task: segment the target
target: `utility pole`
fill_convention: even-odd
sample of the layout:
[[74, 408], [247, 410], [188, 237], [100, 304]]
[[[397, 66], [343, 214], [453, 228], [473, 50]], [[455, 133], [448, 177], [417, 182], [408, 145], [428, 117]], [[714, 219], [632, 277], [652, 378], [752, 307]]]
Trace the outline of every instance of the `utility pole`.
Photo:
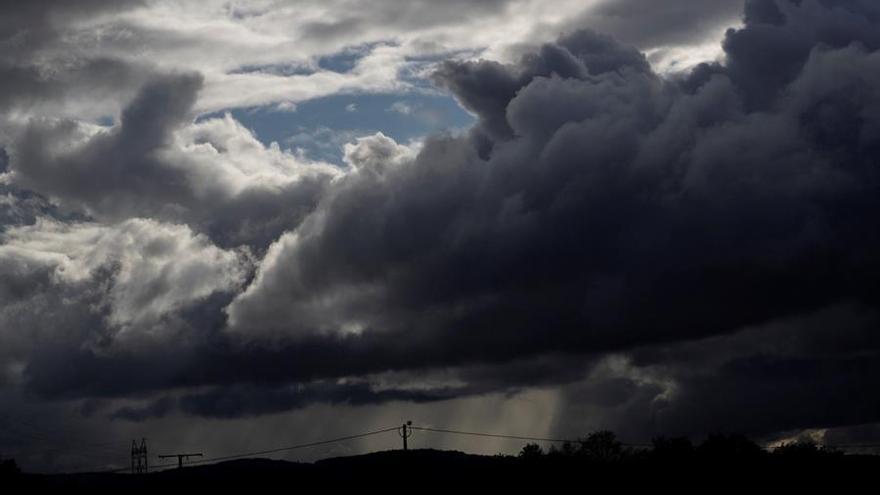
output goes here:
[[136, 440], [132, 440], [131, 457], [131, 470], [132, 474], [144, 474], [148, 473], [148, 459], [147, 448], [145, 438], [143, 438], [139, 447]]
[[403, 450], [406, 451], [408, 450], [408, 444], [407, 440], [412, 434], [412, 429], [408, 427], [412, 425], [412, 421], [408, 421], [398, 429], [398, 433], [401, 437], [403, 441]]
[[181, 469], [183, 466], [183, 462], [184, 458], [195, 457], [200, 457], [204, 454], [200, 453], [193, 453], [191, 454], [180, 453], [176, 454], [162, 455], [157, 456], [161, 459], [178, 457], [178, 469]]

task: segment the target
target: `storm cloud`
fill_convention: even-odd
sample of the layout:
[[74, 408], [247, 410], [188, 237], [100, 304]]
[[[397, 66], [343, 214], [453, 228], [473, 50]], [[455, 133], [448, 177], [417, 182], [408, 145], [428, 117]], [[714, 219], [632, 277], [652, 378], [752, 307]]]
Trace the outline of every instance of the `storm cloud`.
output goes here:
[[[477, 360], [503, 362], [542, 352], [607, 352], [713, 336], [846, 303], [867, 308], [876, 305], [877, 233], [870, 219], [877, 213], [878, 63], [873, 31], [859, 29], [875, 21], [873, 8], [861, 3], [751, 2], [744, 28], [727, 32], [727, 65], [701, 66], [679, 83], [655, 76], [637, 53], [598, 35], [583, 32], [566, 35], [512, 67], [490, 62], [446, 62], [436, 77], [481, 119], [467, 138], [434, 137], [411, 163], [401, 166], [357, 168], [323, 198], [316, 212], [269, 250], [252, 285], [229, 306], [230, 332], [247, 340], [290, 341], [324, 336], [369, 343], [383, 336], [428, 367]], [[753, 62], [756, 51], [741, 49], [767, 36], [791, 40], [791, 50], [760, 50], [761, 64]]]
[[[381, 318], [398, 308], [402, 314], [453, 304], [459, 311], [438, 311], [438, 317], [464, 321], [477, 315], [497, 320], [499, 328], [535, 326], [522, 321], [522, 311], [501, 311], [513, 301], [528, 301], [540, 308], [545, 297], [557, 310], [534, 312], [591, 329], [568, 332], [565, 325], [537, 332], [482, 330], [519, 337], [557, 331], [598, 348], [681, 336], [684, 321], [697, 334], [719, 332], [844, 299], [864, 300], [873, 281], [874, 229], [847, 213], [858, 207], [864, 214], [876, 208], [872, 154], [876, 147], [873, 79], [878, 57], [857, 39], [837, 49], [821, 45], [801, 57], [798, 76], [787, 83], [772, 112], [750, 111], [752, 77], [769, 77], [764, 69], [752, 76], [737, 65], [735, 83], [726, 66], [697, 86], [692, 79], [676, 85], [651, 74], [642, 58], [595, 35], [580, 32], [542, 50], [562, 52], [560, 59], [527, 57], [523, 66], [505, 67], [490, 62], [448, 63], [438, 75], [481, 120], [468, 139], [434, 137], [407, 166], [356, 168], [323, 198], [315, 214], [271, 249], [254, 284], [230, 309], [234, 326], [248, 323], [236, 313], [278, 296], [290, 302], [335, 299], [317, 296], [339, 294], [338, 316], [354, 305], [352, 320], [358, 320], [357, 301], [388, 302]], [[728, 39], [747, 39], [753, 26], [728, 33]], [[406, 326], [429, 333], [430, 321]], [[794, 12], [820, 6], [787, 6]], [[360, 326], [373, 328], [366, 313]]]
[[[660, 73], [643, 50], [593, 30], [573, 29], [510, 62], [455, 57], [434, 65], [431, 80], [477, 118], [468, 131], [440, 133], [406, 145], [379, 133], [346, 143], [341, 167], [319, 162], [262, 142], [230, 115], [198, 115], [205, 74], [151, 69], [130, 92], [113, 124], [100, 126], [64, 118], [31, 118], [5, 134], [0, 203], [0, 317], [4, 382], [46, 401], [93, 401], [105, 416], [138, 423], [175, 414], [217, 418], [249, 417], [325, 404], [423, 403], [557, 386], [568, 409], [556, 419], [559, 432], [590, 422], [642, 440], [661, 433], [698, 434], [725, 429], [767, 436], [801, 429], [843, 427], [879, 422], [880, 348], [876, 339], [880, 253], [880, 172], [880, 8], [867, 0], [748, 0], [739, 26], [725, 31], [722, 57], [680, 73]], [[679, 11], [691, 6], [708, 27], [730, 15], [727, 3], [673, 2]], [[659, 26], [633, 43], [690, 43], [677, 26]], [[596, 14], [628, 20], [635, 2], [602, 2]], [[351, 28], [353, 21], [314, 27], [317, 36]], [[483, 5], [487, 16], [506, 2]]]

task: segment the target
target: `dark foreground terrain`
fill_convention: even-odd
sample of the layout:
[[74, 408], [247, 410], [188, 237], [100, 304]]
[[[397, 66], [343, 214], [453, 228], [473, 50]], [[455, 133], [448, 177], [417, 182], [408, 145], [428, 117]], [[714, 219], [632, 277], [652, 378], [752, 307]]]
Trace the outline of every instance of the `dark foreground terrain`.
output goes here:
[[291, 492], [328, 488], [417, 492], [445, 489], [514, 489], [534, 491], [562, 490], [582, 493], [597, 490], [668, 490], [706, 493], [747, 490], [765, 491], [830, 490], [834, 493], [858, 486], [873, 492], [880, 469], [880, 457], [847, 455], [786, 455], [743, 453], [698, 456], [693, 452], [645, 453], [612, 460], [529, 453], [525, 448], [523, 456], [484, 456], [437, 450], [386, 451], [358, 456], [334, 458], [311, 463], [301, 463], [262, 459], [249, 459], [174, 469], [142, 475], [102, 473], [56, 474], [5, 473], [0, 480], [0, 493], [35, 493], [39, 491], [74, 493], [115, 492], [158, 493], [162, 490], [200, 490], [207, 489], [247, 493]]

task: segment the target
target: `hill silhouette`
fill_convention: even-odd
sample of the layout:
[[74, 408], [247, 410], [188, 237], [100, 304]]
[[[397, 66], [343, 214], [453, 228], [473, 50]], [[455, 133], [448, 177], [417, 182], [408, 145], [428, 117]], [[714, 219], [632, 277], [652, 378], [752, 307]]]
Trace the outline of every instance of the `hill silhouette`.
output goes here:
[[504, 455], [488, 456], [430, 449], [386, 451], [354, 456], [332, 458], [310, 463], [263, 459], [244, 459], [173, 469], [141, 475], [113, 473], [34, 474], [6, 472], [0, 485], [25, 490], [42, 490], [81, 493], [110, 492], [144, 493], [170, 489], [179, 490], [221, 489], [225, 492], [262, 493], [277, 489], [285, 491], [319, 488], [365, 489], [380, 488], [384, 491], [417, 491], [455, 488], [538, 489], [554, 486], [571, 486], [586, 489], [673, 489], [678, 492], [741, 489], [841, 488], [851, 483], [866, 483], [880, 468], [880, 456], [848, 455], [820, 448], [812, 444], [790, 444], [769, 454], [743, 436], [714, 435], [697, 447], [686, 439], [655, 439], [653, 448], [637, 450], [624, 447], [612, 437], [599, 432], [578, 442], [545, 451], [536, 444], [526, 445], [518, 456]]

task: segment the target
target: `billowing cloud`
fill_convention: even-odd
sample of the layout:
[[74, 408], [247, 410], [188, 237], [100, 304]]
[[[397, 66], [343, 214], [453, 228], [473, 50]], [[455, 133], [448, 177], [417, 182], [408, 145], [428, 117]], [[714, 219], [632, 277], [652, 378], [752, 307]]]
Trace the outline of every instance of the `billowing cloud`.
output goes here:
[[[249, 341], [299, 341], [321, 336], [344, 339], [340, 349], [394, 344], [383, 358], [399, 349], [422, 368], [472, 361], [503, 362], [546, 352], [599, 353], [722, 335], [767, 322], [810, 314], [840, 304], [873, 307], [878, 240], [868, 219], [878, 210], [873, 169], [878, 140], [877, 83], [880, 64], [872, 32], [860, 27], [876, 22], [873, 8], [861, 2], [804, 2], [750, 2], [745, 27], [726, 34], [727, 64], [698, 67], [687, 80], [667, 80], [654, 75], [642, 56], [606, 37], [584, 32], [567, 35], [513, 66], [487, 62], [448, 62], [436, 76], [481, 120], [467, 138], [437, 137], [427, 140], [419, 155], [403, 165], [354, 171], [339, 180], [310, 217], [271, 248], [251, 286], [229, 306], [231, 332]], [[766, 38], [794, 40], [791, 49], [747, 50], [739, 48]]]
[[[99, 347], [110, 345], [125, 348], [130, 343], [154, 340], [161, 343], [175, 334], [180, 312], [216, 293], [236, 292], [247, 279], [251, 263], [247, 252], [224, 251], [212, 245], [206, 237], [195, 234], [185, 226], [162, 224], [151, 220], [131, 219], [112, 226], [83, 223], [68, 224], [50, 220], [39, 220], [35, 224], [11, 228], [4, 233], [0, 247], [0, 264], [3, 272], [1, 316], [4, 340], [26, 338], [48, 345], [58, 344], [66, 338], [53, 342], [56, 336], [68, 335]], [[31, 329], [28, 336], [20, 334], [23, 326]], [[73, 316], [78, 313], [86, 314], [85, 318]]]
[[56, 199], [69, 208], [77, 208], [97, 218], [111, 220], [142, 216], [187, 223], [226, 245], [248, 244], [263, 248], [281, 233], [293, 227], [313, 205], [322, 188], [338, 172], [335, 166], [307, 161], [274, 145], [265, 147], [246, 129], [228, 116], [192, 123], [192, 107], [201, 84], [201, 77], [193, 74], [175, 74], [155, 78], [146, 84], [124, 110], [117, 125], [110, 128], [89, 127], [73, 121], [31, 121], [21, 132], [11, 147], [13, 181], [23, 187], [35, 190]]
[[[579, 435], [572, 428], [613, 427], [630, 439], [731, 429], [770, 437], [804, 429], [839, 428], [839, 435], [855, 434], [854, 425], [879, 423], [876, 389], [880, 358], [875, 337], [880, 241], [873, 219], [879, 214], [877, 159], [880, 151], [880, 9], [866, 0], [749, 0], [737, 25], [723, 35], [721, 56], [680, 74], [658, 69], [652, 49], [704, 42], [737, 2], [672, 2], [675, 12], [693, 11], [703, 29], [677, 36], [679, 15], [642, 32], [632, 2], [595, 2], [589, 10], [639, 46], [568, 24], [579, 17], [540, 10], [543, 27], [515, 22], [537, 12], [529, 1], [483, 3], [473, 20], [436, 3], [375, 3], [392, 30], [419, 25], [427, 34], [363, 45], [375, 35], [375, 19], [316, 16], [348, 3], [304, 4], [299, 27], [331, 54], [360, 45], [347, 69], [269, 49], [293, 43], [272, 27], [294, 11], [271, 5], [229, 9], [223, 21], [191, 7], [152, 2], [102, 18], [111, 34], [124, 25], [132, 37], [98, 46], [86, 60], [117, 60], [126, 67], [110, 122], [34, 110], [25, 93], [8, 100], [16, 110], [0, 135], [0, 298], [2, 383], [37, 401], [82, 404], [91, 414], [139, 423], [189, 415], [231, 419], [332, 405], [342, 408], [386, 403], [443, 403], [531, 389], [552, 389], [555, 432]], [[412, 82], [398, 78], [401, 64], [458, 50], [463, 52], [433, 66], [432, 80], [478, 119], [472, 129], [402, 144], [379, 132], [338, 136], [344, 155], [340, 167], [312, 160], [300, 153], [262, 142], [230, 114], [198, 115], [208, 109], [284, 102], [291, 106], [318, 93], [287, 91], [315, 84], [323, 91], [369, 91]], [[179, 56], [217, 51], [196, 34], [207, 24], [211, 33], [239, 33], [252, 65], [212, 55], [181, 71]], [[513, 61], [476, 58], [505, 52], [489, 44], [529, 46], [543, 29], [571, 28]], [[156, 56], [149, 67], [134, 63], [124, 52], [143, 40]], [[497, 31], [472, 29], [487, 19], [507, 19]], [[454, 41], [461, 31], [476, 32], [465, 44]], [[51, 99], [36, 95], [32, 100], [49, 109]], [[59, 39], [32, 49], [42, 54]]]

